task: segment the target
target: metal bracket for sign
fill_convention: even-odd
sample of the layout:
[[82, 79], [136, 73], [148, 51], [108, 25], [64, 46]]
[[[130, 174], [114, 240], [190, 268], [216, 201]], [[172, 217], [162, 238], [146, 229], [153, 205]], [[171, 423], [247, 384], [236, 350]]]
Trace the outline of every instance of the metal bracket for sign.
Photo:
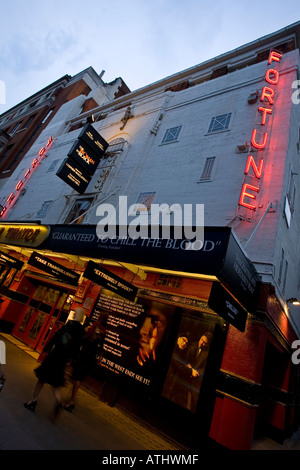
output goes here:
[[140, 279], [145, 280], [146, 280], [147, 276], [147, 273], [143, 270], [137, 266], [132, 264], [122, 262], [121, 265], [138, 276]]
[[[115, 194], [121, 188], [117, 187], [116, 189], [108, 194], [99, 201], [98, 201], [83, 213], [79, 216], [70, 222], [69, 225], [74, 224], [76, 221], [84, 216], [93, 209], [99, 205], [109, 197]], [[88, 194], [84, 195], [87, 196], [87, 195]]]
[[276, 203], [272, 203], [270, 202], [266, 210], [261, 218], [257, 224], [255, 228], [244, 246], [244, 248], [245, 250], [248, 244], [249, 244], [256, 233], [261, 225], [268, 212], [271, 212], [271, 209], [273, 209], [272, 212], [275, 212], [274, 208], [276, 208]]

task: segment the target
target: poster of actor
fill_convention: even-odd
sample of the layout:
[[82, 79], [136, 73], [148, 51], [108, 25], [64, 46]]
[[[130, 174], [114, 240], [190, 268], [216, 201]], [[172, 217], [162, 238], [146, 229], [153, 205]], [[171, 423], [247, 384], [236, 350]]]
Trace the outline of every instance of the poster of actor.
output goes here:
[[168, 370], [162, 393], [164, 397], [185, 408], [195, 413], [206, 365], [212, 337], [212, 327], [203, 322], [189, 318], [183, 317], [181, 323]]
[[[170, 321], [175, 308], [161, 303], [140, 298], [138, 302], [142, 310], [132, 310], [130, 306], [130, 302], [125, 301], [119, 302], [118, 309], [116, 303], [112, 304], [108, 311], [107, 305], [105, 310], [108, 315], [106, 336], [104, 341], [102, 363], [101, 365], [131, 381], [148, 386], [150, 386], [159, 366], [162, 351], [163, 351]], [[132, 304], [132, 308], [137, 307], [137, 304]], [[104, 305], [102, 300], [102, 310]]]

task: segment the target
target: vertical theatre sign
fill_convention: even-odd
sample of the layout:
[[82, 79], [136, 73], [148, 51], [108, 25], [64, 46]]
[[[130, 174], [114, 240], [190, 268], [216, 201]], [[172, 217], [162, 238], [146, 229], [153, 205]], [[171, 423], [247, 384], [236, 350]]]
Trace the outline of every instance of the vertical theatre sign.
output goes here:
[[[257, 110], [258, 112], [260, 123], [258, 128], [253, 128], [251, 139], [251, 147], [256, 151], [265, 151], [269, 137], [268, 133], [266, 129], [272, 117], [274, 101], [275, 101], [275, 87], [279, 81], [279, 72], [274, 67], [282, 59], [282, 54], [273, 50], [269, 53], [268, 64], [269, 68], [267, 68], [264, 79], [266, 84], [263, 86], [260, 98], [260, 105]], [[259, 182], [263, 174], [264, 162], [263, 155], [258, 162], [253, 156], [249, 153], [245, 169], [245, 179], [248, 175], [255, 178], [256, 183], [250, 184], [244, 180], [239, 201], [239, 205], [251, 210], [256, 210], [256, 203], [255, 205], [256, 195], [260, 190]], [[264, 154], [258, 153], [256, 155], [262, 155]]]
[[32, 160], [31, 165], [27, 168], [22, 177], [17, 183], [15, 187], [15, 190], [8, 195], [6, 197], [4, 204], [0, 205], [0, 218], [4, 217], [10, 207], [12, 207], [19, 197], [21, 193], [27, 182], [35, 170], [41, 163], [45, 157], [47, 152], [50, 148], [53, 142], [53, 138], [50, 136], [45, 146], [40, 149], [37, 156]]
[[59, 177], [66, 183], [81, 194], [84, 193], [94, 174], [101, 158], [104, 154], [108, 146], [108, 144], [96, 130], [90, 124], [86, 124], [82, 130], [77, 139], [71, 148], [56, 174]]

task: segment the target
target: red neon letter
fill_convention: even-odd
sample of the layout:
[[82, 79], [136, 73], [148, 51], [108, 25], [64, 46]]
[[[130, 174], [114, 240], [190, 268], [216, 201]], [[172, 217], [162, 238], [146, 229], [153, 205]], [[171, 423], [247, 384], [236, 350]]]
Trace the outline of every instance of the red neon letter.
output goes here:
[[23, 184], [22, 180], [19, 180], [15, 188], [16, 190], [20, 190], [23, 185]]
[[256, 139], [256, 135], [257, 131], [256, 129], [253, 129], [251, 140], [251, 145], [256, 148], [258, 149], [262, 149], [265, 148], [267, 141], [268, 133], [264, 133], [263, 142], [261, 144], [257, 143], [255, 139]]
[[256, 187], [248, 184], [246, 183], [244, 183], [241, 194], [239, 202], [239, 205], [241, 205], [252, 210], [255, 210], [256, 208], [254, 205], [250, 204], [249, 204], [244, 201], [245, 197], [247, 197], [251, 199], [256, 199], [256, 196], [253, 194], [247, 192], [247, 190], [253, 190], [251, 191], [259, 192], [259, 188]]
[[53, 140], [54, 139], [50, 136], [47, 142], [46, 147], [48, 147], [52, 144]]
[[4, 208], [1, 210], [0, 217], [2, 217], [4, 215], [7, 209], [6, 206], [1, 206]]
[[245, 170], [245, 174], [249, 174], [250, 167], [252, 167], [253, 170], [255, 175], [257, 179], [261, 178], [263, 166], [263, 159], [260, 160], [259, 166], [257, 169], [257, 166], [254, 160], [252, 155], [249, 155], [248, 158]]
[[266, 115], [268, 114], [272, 114], [272, 109], [270, 108], [259, 107], [258, 110], [259, 111], [261, 111], [263, 113], [262, 120], [261, 124], [264, 125], [265, 125], [266, 121]]
[[268, 100], [271, 105], [274, 103], [274, 97], [275, 91], [268, 87], [263, 87], [261, 95], [260, 101], [264, 101], [265, 97]]
[[[265, 76], [265, 80], [269, 83], [273, 85], [276, 85], [278, 82], [279, 78], [279, 74], [277, 70], [273, 69], [268, 69]], [[273, 74], [274, 76], [274, 78], [272, 78], [271, 79], [270, 74]]]
[[282, 56], [282, 54], [274, 51], [270, 51], [269, 59], [268, 60], [268, 64], [271, 64], [272, 61], [276, 61], [279, 62], [281, 60]]
[[8, 196], [7, 200], [7, 204], [8, 202], [10, 204], [14, 197], [14, 193], [12, 193]]

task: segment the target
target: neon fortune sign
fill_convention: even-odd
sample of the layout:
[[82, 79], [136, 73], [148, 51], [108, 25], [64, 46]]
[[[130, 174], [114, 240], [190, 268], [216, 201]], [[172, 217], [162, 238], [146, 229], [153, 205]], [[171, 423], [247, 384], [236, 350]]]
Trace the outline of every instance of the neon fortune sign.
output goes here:
[[2, 208], [0, 214], [0, 218], [4, 216], [7, 212], [10, 207], [16, 202], [20, 195], [22, 189], [34, 171], [38, 166], [46, 155], [46, 151], [50, 148], [53, 142], [53, 138], [50, 136], [46, 144], [46, 146], [41, 148], [38, 153], [38, 157], [34, 158], [29, 168], [25, 172], [22, 179], [19, 180], [15, 187], [15, 192], [11, 192], [7, 198], [6, 197], [5, 205], [0, 206]]
[[[258, 113], [261, 113], [261, 127], [266, 126], [272, 115], [275, 96], [275, 90], [273, 87], [279, 82], [279, 72], [273, 68], [268, 68], [264, 77], [266, 84], [262, 89], [260, 100], [261, 104], [258, 108]], [[258, 183], [254, 184], [250, 184], [244, 181], [242, 188], [239, 201], [239, 205], [248, 208], [246, 209], [256, 210], [254, 203], [250, 204], [250, 199], [253, 203], [256, 199], [256, 193], [258, 193], [260, 189]], [[252, 132], [251, 143], [252, 149], [261, 151], [265, 149], [269, 138], [268, 132], [261, 133], [258, 129], [254, 128]], [[254, 157], [249, 153], [244, 173], [247, 176], [252, 168], [255, 178], [259, 181], [263, 173], [264, 159], [260, 159], [259, 163], [255, 161]], [[268, 60], [268, 65], [270, 65], [274, 62], [281, 62], [282, 54], [271, 49]], [[258, 134], [261, 134], [259, 138]]]

